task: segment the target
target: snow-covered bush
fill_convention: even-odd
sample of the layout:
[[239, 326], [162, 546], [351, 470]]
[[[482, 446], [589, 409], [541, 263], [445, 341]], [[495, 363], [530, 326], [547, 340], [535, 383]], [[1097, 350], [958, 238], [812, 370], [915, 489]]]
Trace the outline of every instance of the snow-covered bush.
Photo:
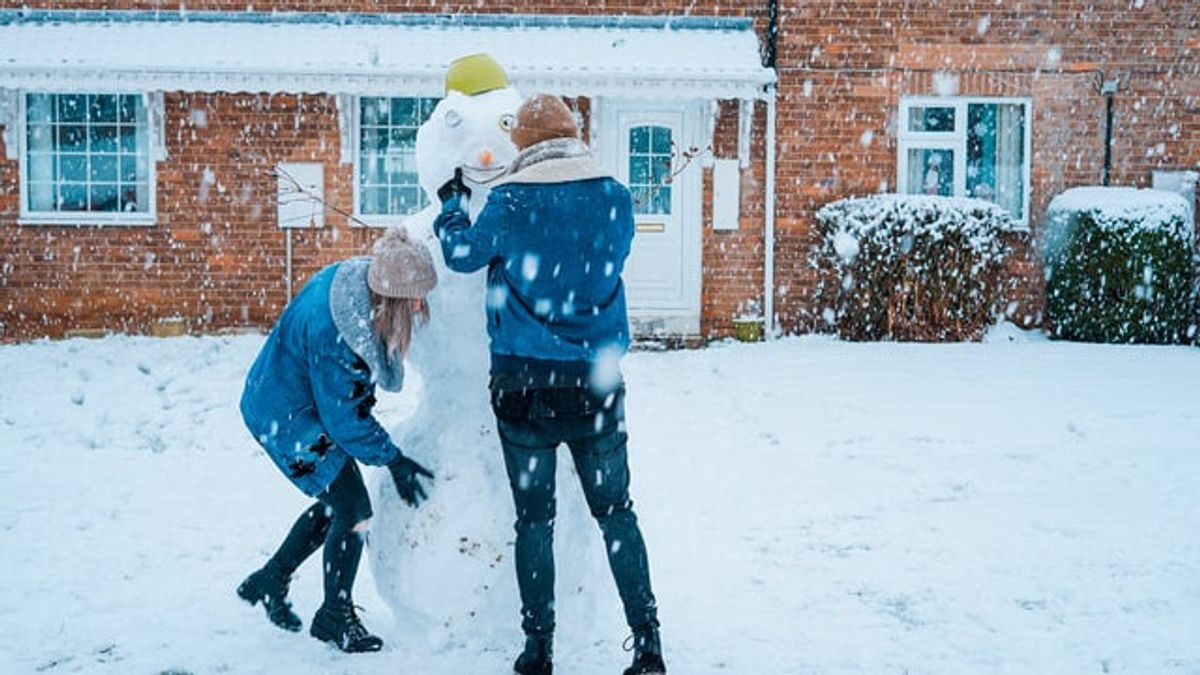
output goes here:
[[1045, 260], [1048, 317], [1054, 337], [1095, 342], [1177, 343], [1195, 338], [1196, 268], [1194, 240], [1187, 201], [1175, 193], [1155, 190], [1087, 187], [1067, 190], [1052, 201], [1047, 213]]
[[977, 339], [993, 322], [1003, 304], [1012, 281], [1003, 271], [1010, 248], [1005, 236], [1024, 236], [1004, 209], [983, 200], [912, 195], [877, 195], [872, 197], [845, 199], [826, 205], [815, 214], [821, 241], [814, 254], [814, 264], [821, 272], [817, 298], [824, 322], [846, 339], [935, 341]]

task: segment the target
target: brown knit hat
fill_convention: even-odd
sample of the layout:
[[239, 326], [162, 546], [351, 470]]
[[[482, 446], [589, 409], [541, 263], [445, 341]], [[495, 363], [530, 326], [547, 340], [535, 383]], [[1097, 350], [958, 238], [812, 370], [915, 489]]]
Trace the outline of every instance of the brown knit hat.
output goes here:
[[431, 254], [423, 243], [411, 241], [405, 228], [392, 228], [376, 241], [373, 247], [373, 259], [369, 265], [367, 277], [369, 287], [377, 295], [394, 298], [423, 298], [436, 286], [437, 277]]
[[579, 131], [574, 115], [560, 97], [544, 93], [533, 95], [523, 103], [517, 111], [515, 127], [511, 133], [511, 139], [519, 151], [538, 143], [555, 138], [579, 138]]

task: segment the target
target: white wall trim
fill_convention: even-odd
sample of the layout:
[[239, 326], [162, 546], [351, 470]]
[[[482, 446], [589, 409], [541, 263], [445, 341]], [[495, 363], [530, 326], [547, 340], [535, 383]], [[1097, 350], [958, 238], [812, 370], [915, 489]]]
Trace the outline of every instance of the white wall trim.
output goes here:
[[18, 160], [20, 153], [18, 146], [18, 120], [20, 111], [19, 92], [14, 89], [0, 89], [0, 124], [3, 128], [3, 134], [2, 138], [5, 148], [5, 158], [10, 161]]

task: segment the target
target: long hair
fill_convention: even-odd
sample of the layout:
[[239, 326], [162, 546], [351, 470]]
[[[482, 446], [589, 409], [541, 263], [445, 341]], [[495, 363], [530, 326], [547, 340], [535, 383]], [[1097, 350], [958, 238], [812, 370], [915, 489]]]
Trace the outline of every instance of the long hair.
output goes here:
[[414, 315], [422, 324], [429, 321], [430, 314], [428, 302], [422, 298], [420, 309], [414, 312], [410, 298], [393, 298], [379, 295], [371, 291], [370, 296], [373, 313], [373, 323], [375, 334], [385, 345], [389, 359], [403, 359], [409, 347], [414, 326]]

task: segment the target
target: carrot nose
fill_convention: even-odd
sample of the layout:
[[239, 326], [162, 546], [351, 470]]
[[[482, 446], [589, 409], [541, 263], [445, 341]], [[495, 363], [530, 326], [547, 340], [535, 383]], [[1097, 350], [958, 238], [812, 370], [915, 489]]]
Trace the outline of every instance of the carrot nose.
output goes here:
[[494, 160], [494, 156], [492, 150], [489, 148], [484, 148], [479, 153], [478, 157], [480, 166], [483, 168], [489, 168], [492, 164]]

